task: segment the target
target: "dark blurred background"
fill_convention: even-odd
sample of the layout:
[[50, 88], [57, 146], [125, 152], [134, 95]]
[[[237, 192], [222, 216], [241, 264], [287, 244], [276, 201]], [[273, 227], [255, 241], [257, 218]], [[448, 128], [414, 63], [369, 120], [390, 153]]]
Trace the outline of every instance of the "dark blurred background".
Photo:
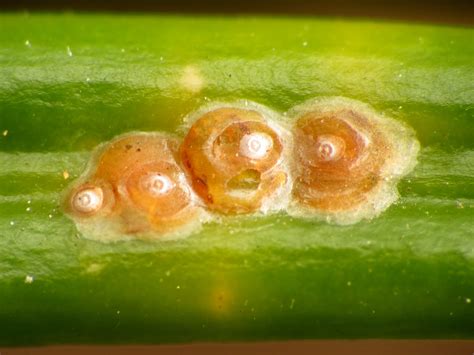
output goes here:
[[0, 0], [0, 11], [103, 11], [126, 12], [156, 12], [202, 14], [255, 14], [339, 17], [381, 19], [397, 21], [403, 21], [471, 26], [474, 24], [474, 0], [397, 0], [385, 0], [281, 0], [264, 1], [252, 0], [128, 0], [107, 1], [101, 0], [7, 0]]

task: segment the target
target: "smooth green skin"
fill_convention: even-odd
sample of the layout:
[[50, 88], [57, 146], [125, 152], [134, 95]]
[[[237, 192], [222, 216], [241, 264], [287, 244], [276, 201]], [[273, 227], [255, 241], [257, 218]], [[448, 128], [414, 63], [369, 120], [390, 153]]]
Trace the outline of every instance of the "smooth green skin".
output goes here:
[[[48, 15], [0, 14], [0, 132], [8, 130], [7, 136], [0, 136], [0, 344], [19, 345], [42, 343], [125, 343], [316, 338], [474, 338], [474, 152], [473, 29], [315, 19], [226, 18], [95, 15]], [[135, 130], [176, 132], [185, 114], [210, 101], [254, 100], [282, 112], [305, 100], [322, 95], [340, 95], [367, 102], [381, 112], [408, 123], [416, 130], [422, 148], [417, 169], [398, 185], [402, 198], [379, 218], [344, 227], [279, 215], [263, 217], [235, 217], [207, 225], [201, 232], [181, 241], [98, 243], [78, 237], [74, 224], [58, 209], [62, 191], [84, 168], [94, 146], [124, 132]], [[198, 68], [205, 86], [197, 93], [185, 89], [180, 79], [186, 66]], [[65, 169], [72, 175], [66, 182], [61, 174]], [[34, 276], [34, 283], [24, 283], [27, 275]]]

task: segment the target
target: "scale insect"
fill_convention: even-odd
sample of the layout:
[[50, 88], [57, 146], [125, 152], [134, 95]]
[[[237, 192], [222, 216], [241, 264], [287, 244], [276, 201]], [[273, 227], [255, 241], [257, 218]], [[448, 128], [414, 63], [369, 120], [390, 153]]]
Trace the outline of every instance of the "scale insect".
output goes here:
[[284, 209], [288, 203], [291, 184], [291, 175], [288, 167], [292, 143], [291, 135], [280, 123], [279, 115], [260, 105], [246, 101], [246, 105], [241, 103], [212, 105], [194, 113], [188, 121], [192, 122], [183, 141], [180, 151], [183, 164], [189, 176], [194, 189], [210, 210], [223, 214], [262, 213]]
[[93, 155], [89, 168], [84, 175], [68, 194], [68, 213], [84, 231], [94, 239], [121, 239], [126, 236], [131, 236], [148, 239], [182, 236], [196, 230], [207, 215], [199, 205], [199, 201], [188, 184], [184, 174], [176, 159], [179, 140], [174, 137], [158, 133], [132, 133], [117, 138], [100, 146]]
[[293, 118], [294, 154], [294, 172], [293, 201], [289, 211], [291, 215], [322, 219], [340, 224], [352, 224], [364, 219], [370, 219], [378, 215], [392, 204], [398, 197], [396, 185], [399, 180], [413, 169], [419, 149], [419, 144], [412, 130], [400, 122], [379, 114], [362, 102], [339, 97], [313, 99], [292, 109], [289, 114]]
[[134, 238], [157, 239], [182, 237], [196, 232], [202, 224], [225, 215], [250, 214], [262, 215], [283, 210], [293, 216], [323, 220], [338, 224], [350, 224], [377, 216], [398, 198], [397, 182], [414, 168], [419, 147], [413, 131], [402, 123], [379, 114], [366, 104], [340, 97], [314, 99], [297, 106], [288, 112], [289, 122], [284, 122], [279, 115], [264, 106], [247, 101], [228, 104], [219, 103], [204, 107], [188, 116], [184, 139], [161, 133], [132, 133], [120, 136], [98, 147], [93, 154], [88, 169], [68, 191], [65, 201], [65, 209], [86, 237], [105, 241]]

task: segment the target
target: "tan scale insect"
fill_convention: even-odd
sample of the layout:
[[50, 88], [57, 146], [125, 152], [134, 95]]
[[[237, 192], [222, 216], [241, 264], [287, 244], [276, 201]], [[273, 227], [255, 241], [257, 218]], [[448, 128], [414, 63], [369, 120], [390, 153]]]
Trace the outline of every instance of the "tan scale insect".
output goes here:
[[212, 211], [225, 214], [236, 214], [274, 211], [286, 208], [288, 201], [291, 184], [291, 177], [288, 166], [288, 160], [291, 153], [292, 140], [289, 132], [278, 123], [278, 115], [263, 106], [248, 102], [244, 103], [214, 105], [201, 110], [191, 116], [192, 125], [188, 130], [181, 147], [181, 159], [189, 175], [194, 190]]
[[68, 195], [67, 211], [85, 233], [94, 239], [113, 240], [129, 235], [145, 239], [165, 236], [174, 237], [184, 235], [196, 229], [207, 215], [199, 205], [199, 201], [188, 184], [184, 174], [176, 160], [179, 142], [176, 138], [158, 133], [132, 133], [117, 138], [99, 147], [96, 151], [88, 170]]
[[86, 238], [107, 241], [136, 238], [147, 239], [167, 239], [187, 236], [197, 231], [203, 223], [216, 219], [219, 215], [258, 214], [285, 211], [294, 216], [322, 220], [338, 224], [350, 224], [377, 216], [398, 198], [396, 183], [413, 169], [419, 149], [419, 144], [413, 131], [403, 123], [379, 114], [365, 103], [340, 97], [314, 99], [297, 106], [288, 112], [292, 127], [285, 123], [279, 115], [264, 106], [246, 101], [229, 104], [217, 103], [203, 108], [186, 117], [185, 136], [183, 140], [161, 133], [130, 133], [103, 144], [94, 151], [88, 168], [67, 192], [63, 208]]
[[419, 144], [412, 130], [400, 122], [377, 113], [367, 105], [357, 101], [338, 97], [314, 99], [294, 108], [289, 114], [294, 120], [293, 133], [295, 142], [294, 151], [294, 171], [293, 202], [289, 213], [293, 215], [322, 219], [341, 224], [349, 224], [375, 217], [391, 205], [398, 197], [396, 186], [397, 182], [415, 167]]

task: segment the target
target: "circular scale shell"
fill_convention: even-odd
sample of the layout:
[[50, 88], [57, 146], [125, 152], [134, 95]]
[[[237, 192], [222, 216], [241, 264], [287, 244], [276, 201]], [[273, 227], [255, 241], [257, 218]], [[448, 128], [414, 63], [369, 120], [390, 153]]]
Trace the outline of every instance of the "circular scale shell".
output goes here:
[[366, 105], [353, 100], [334, 98], [325, 100], [312, 101], [295, 109], [293, 114], [295, 118], [293, 130], [295, 144], [294, 149], [295, 182], [293, 188], [293, 196], [299, 207], [306, 209], [306, 214], [319, 213], [327, 219], [342, 223], [352, 223], [364, 218], [371, 218], [389, 206], [397, 197], [396, 182], [415, 165], [418, 145], [411, 132], [402, 124], [392, 119], [378, 115]]
[[[99, 210], [83, 217], [106, 217], [108, 223], [114, 220], [119, 226], [115, 228], [126, 234], [141, 234], [146, 235], [150, 232], [171, 233], [197, 222], [200, 217], [201, 211], [181, 169], [175, 159], [179, 144], [177, 139], [160, 134], [144, 133], [136, 133], [117, 138], [108, 143], [101, 146], [91, 164], [86, 181], [73, 189], [72, 197], [87, 187], [100, 187], [107, 183], [108, 193], [103, 196], [104, 205], [108, 204], [107, 214]], [[73, 206], [70, 210], [74, 218], [79, 213]], [[90, 223], [102, 223], [95, 218]], [[69, 200], [75, 201], [73, 197]]]
[[114, 191], [112, 186], [108, 181], [94, 177], [89, 177], [87, 180], [76, 186], [69, 192], [66, 200], [65, 207], [66, 212], [80, 220], [85, 220], [93, 218], [105, 217], [113, 214], [114, 209], [116, 202]]
[[298, 119], [295, 129], [295, 140], [297, 144], [295, 148], [297, 173], [295, 195], [312, 206], [329, 211], [335, 211], [349, 208], [363, 201], [366, 193], [374, 188], [380, 181], [380, 173], [386, 157], [390, 154], [387, 143], [379, 132], [373, 132], [367, 119], [350, 110], [342, 110], [331, 114], [308, 113]]
[[288, 143], [283, 130], [274, 123], [270, 123], [264, 114], [255, 109], [248, 109], [236, 107], [219, 107], [206, 112], [199, 116], [189, 130], [181, 146], [181, 154], [182, 162], [190, 177], [194, 190], [205, 202], [210, 209], [226, 214], [250, 213], [260, 211], [265, 212], [271, 203], [272, 198], [279, 194], [289, 183], [289, 174], [284, 165], [285, 150]]

